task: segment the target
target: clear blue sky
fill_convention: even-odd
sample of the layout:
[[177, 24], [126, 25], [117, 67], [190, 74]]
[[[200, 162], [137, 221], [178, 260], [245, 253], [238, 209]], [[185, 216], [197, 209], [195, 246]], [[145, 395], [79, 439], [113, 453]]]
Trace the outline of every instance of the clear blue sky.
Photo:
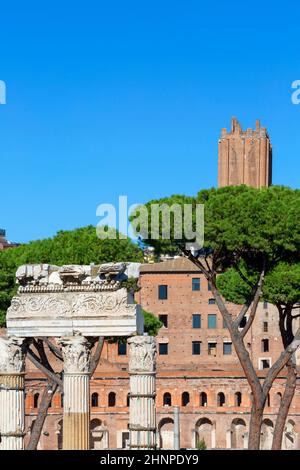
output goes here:
[[61, 1], [28, 1], [1, 2], [0, 77], [7, 84], [7, 104], [0, 106], [1, 207], [0, 227], [6, 228], [9, 239], [21, 242], [54, 235], [56, 231], [97, 223], [96, 208], [99, 203], [116, 203], [119, 195], [128, 195], [129, 204], [176, 193], [194, 194], [200, 189], [217, 185], [217, 141], [222, 127], [229, 127], [231, 116], [236, 115], [244, 127], [254, 127], [256, 117], [268, 128], [274, 149], [274, 183], [299, 187], [300, 155], [300, 107], [291, 104], [291, 83], [300, 77], [300, 53], [299, 30], [300, 6], [299, 2], [243, 1], [157, 0]]

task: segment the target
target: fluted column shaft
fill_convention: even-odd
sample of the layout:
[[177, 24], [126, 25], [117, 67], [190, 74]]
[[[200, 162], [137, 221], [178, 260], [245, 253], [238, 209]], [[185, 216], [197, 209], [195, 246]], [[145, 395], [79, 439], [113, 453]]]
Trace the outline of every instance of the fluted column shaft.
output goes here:
[[24, 371], [25, 367], [25, 344], [23, 339], [19, 338], [14, 338], [0, 337], [0, 450], [24, 450], [25, 420], [25, 375]]
[[130, 449], [154, 449], [156, 446], [156, 423], [155, 402], [156, 380], [156, 347], [154, 338], [147, 336], [136, 336], [128, 339], [129, 347], [129, 362], [130, 384], [130, 411], [129, 415], [130, 445]]
[[63, 422], [63, 450], [88, 450], [90, 447], [90, 413], [89, 409], [90, 383], [89, 369], [90, 359], [90, 349], [91, 345], [87, 339], [81, 336], [73, 336], [75, 337], [64, 338], [60, 341], [62, 348], [64, 363], [64, 399]]

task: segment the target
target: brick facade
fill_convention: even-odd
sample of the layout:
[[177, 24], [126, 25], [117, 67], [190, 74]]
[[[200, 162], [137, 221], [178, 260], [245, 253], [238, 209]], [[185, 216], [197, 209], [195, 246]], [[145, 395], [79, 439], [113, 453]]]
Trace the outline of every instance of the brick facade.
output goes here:
[[243, 131], [238, 121], [233, 117], [231, 131], [227, 132], [225, 128], [221, 130], [221, 136], [219, 142], [219, 154], [218, 183], [219, 187], [244, 184], [258, 188], [271, 185], [272, 175], [272, 148], [268, 134], [266, 129], [261, 127], [259, 119], [256, 122], [256, 130], [249, 129]]
[[[246, 444], [250, 416], [251, 398], [250, 390], [233, 348], [224, 348], [224, 343], [230, 344], [230, 337], [211, 295], [207, 282], [191, 262], [181, 259], [141, 266], [139, 299], [143, 308], [157, 315], [168, 315], [167, 327], [161, 329], [157, 338], [158, 345], [168, 344], [167, 354], [158, 354], [157, 398], [156, 396], [158, 430], [157, 443], [164, 448], [171, 448], [173, 441], [173, 420], [174, 406], [180, 406], [181, 447], [193, 448], [203, 437], [208, 448], [243, 448]], [[129, 391], [128, 356], [115, 344], [105, 343], [100, 364], [91, 383], [91, 408], [92, 444], [94, 448], [120, 448], [128, 446], [128, 395]], [[261, 303], [259, 307], [257, 317], [245, 340], [259, 373], [263, 377], [262, 361], [267, 360], [271, 366], [281, 350], [281, 341], [278, 329], [276, 307]], [[279, 402], [284, 390], [285, 376], [284, 370], [271, 389], [265, 413], [262, 431], [262, 448], [269, 448]], [[54, 398], [40, 444], [41, 449], [53, 449], [61, 445], [61, 398], [59, 392]], [[28, 362], [26, 409], [28, 436], [30, 432], [30, 424], [37, 412], [34, 406], [34, 394], [41, 394], [42, 376]], [[283, 446], [289, 448], [300, 448], [298, 441], [300, 405], [300, 382], [290, 410]], [[167, 299], [159, 299], [160, 289], [160, 285], [167, 286]], [[201, 342], [200, 354], [193, 354], [193, 342]], [[201, 315], [201, 329], [197, 318], [193, 328], [194, 314]], [[228, 305], [234, 315], [238, 310], [237, 306]], [[208, 315], [216, 315], [213, 321], [208, 324]], [[215, 344], [214, 348], [209, 348], [209, 344]], [[167, 352], [164, 346], [161, 352]], [[261, 341], [268, 340], [268, 344]]]

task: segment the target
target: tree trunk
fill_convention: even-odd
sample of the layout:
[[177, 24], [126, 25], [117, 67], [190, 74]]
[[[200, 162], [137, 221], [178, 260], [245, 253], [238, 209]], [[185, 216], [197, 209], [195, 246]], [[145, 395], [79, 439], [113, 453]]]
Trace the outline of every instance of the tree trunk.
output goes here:
[[47, 412], [51, 404], [52, 399], [58, 387], [57, 383], [52, 382], [48, 381], [45, 387], [42, 398], [39, 408], [37, 417], [34, 422], [30, 437], [29, 443], [28, 444], [26, 450], [36, 450], [37, 448], [41, 433], [47, 416]]
[[258, 406], [253, 403], [251, 410], [251, 417], [249, 427], [248, 449], [251, 450], [258, 450], [260, 449], [261, 427], [262, 423], [264, 406], [262, 405], [258, 405]]
[[286, 421], [291, 403], [295, 393], [297, 376], [296, 366], [291, 359], [287, 365], [287, 371], [288, 371], [286, 384], [284, 394], [281, 401], [276, 421], [273, 438], [272, 450], [280, 450], [282, 445], [282, 440]]

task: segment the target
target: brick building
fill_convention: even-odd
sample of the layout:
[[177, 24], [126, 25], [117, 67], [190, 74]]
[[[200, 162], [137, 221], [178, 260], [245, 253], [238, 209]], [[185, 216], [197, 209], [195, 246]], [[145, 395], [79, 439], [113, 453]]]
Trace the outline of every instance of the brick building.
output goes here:
[[[157, 444], [163, 448], [173, 448], [174, 406], [180, 406], [180, 441], [182, 447], [193, 448], [203, 438], [208, 448], [244, 448], [247, 444], [251, 403], [251, 393], [230, 340], [230, 336], [216, 305], [207, 281], [194, 265], [185, 259], [179, 258], [156, 263], [143, 264], [140, 269], [140, 289], [137, 299], [144, 309], [156, 314], [164, 324], [158, 335], [157, 414]], [[100, 363], [91, 382], [91, 435], [93, 448], [123, 448], [128, 446], [128, 398], [129, 386], [127, 350], [125, 343], [113, 344], [105, 342]], [[233, 118], [231, 132], [223, 128], [219, 146], [219, 186], [246, 184], [256, 187], [269, 186], [271, 182], [272, 149], [267, 132], [257, 120], [256, 129], [243, 132], [237, 120]], [[250, 354], [259, 374], [262, 378], [282, 350], [281, 339], [278, 327], [278, 315], [275, 306], [261, 303], [255, 320], [245, 339]], [[62, 446], [62, 396], [58, 393], [54, 396], [39, 445], [40, 449], [56, 449]], [[263, 449], [270, 448], [277, 410], [282, 397], [285, 383], [285, 371], [283, 371], [274, 384], [270, 392], [263, 421], [261, 445]], [[40, 372], [28, 363], [26, 406], [28, 440], [32, 422], [35, 418], [45, 379]], [[287, 421], [282, 446], [287, 449], [299, 449], [300, 384], [298, 384]], [[230, 305], [233, 316], [238, 310], [238, 306]], [[59, 370], [60, 362], [54, 361], [55, 370]]]
[[[164, 324], [157, 338], [158, 348], [157, 403], [158, 445], [164, 448], [173, 448], [173, 422], [174, 406], [180, 406], [181, 447], [194, 448], [202, 437], [209, 448], [242, 448], [246, 446], [251, 404], [251, 393], [231, 343], [230, 336], [214, 301], [207, 281], [192, 263], [182, 257], [167, 261], [142, 265], [140, 269], [140, 290], [138, 294], [142, 307], [158, 316]], [[105, 343], [100, 364], [91, 382], [91, 432], [93, 448], [121, 448], [128, 446], [128, 397], [129, 387], [127, 350], [125, 345]], [[274, 306], [260, 303], [256, 320], [244, 339], [259, 374], [263, 377], [281, 351], [281, 340], [278, 328], [277, 310]], [[50, 412], [40, 444], [43, 449], [57, 448], [61, 445], [62, 433], [62, 399], [59, 393], [54, 397]], [[284, 371], [271, 389], [266, 409], [262, 431], [262, 448], [270, 448], [276, 413], [284, 390], [285, 376]], [[36, 415], [43, 381], [41, 374], [28, 362], [32, 372], [28, 373], [26, 407], [29, 435], [31, 422]], [[299, 448], [298, 440], [300, 405], [300, 389], [298, 385], [290, 411], [284, 441], [284, 448]], [[232, 314], [238, 311], [238, 306], [229, 305]]]

